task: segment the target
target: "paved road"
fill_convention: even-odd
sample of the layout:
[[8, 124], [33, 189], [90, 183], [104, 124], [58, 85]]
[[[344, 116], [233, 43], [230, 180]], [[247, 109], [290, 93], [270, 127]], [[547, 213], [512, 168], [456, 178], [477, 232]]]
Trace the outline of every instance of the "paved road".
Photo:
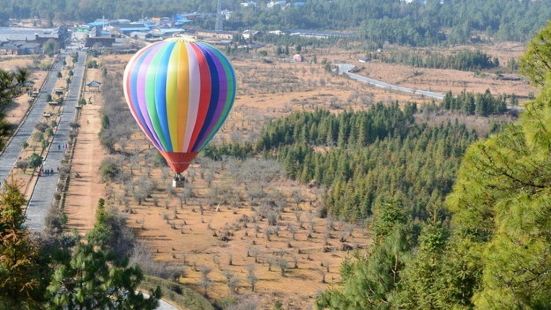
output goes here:
[[[53, 169], [55, 172], [61, 164], [65, 151], [64, 146], [68, 143], [70, 128], [70, 123], [73, 122], [83, 82], [86, 57], [85, 52], [79, 52], [79, 56], [78, 61], [73, 70], [74, 74], [70, 83], [67, 96], [64, 102], [61, 117], [50, 148], [43, 165], [44, 169]], [[55, 175], [49, 176], [43, 176], [38, 178], [26, 211], [27, 221], [28, 228], [33, 231], [42, 231], [45, 226], [45, 219], [54, 197], [58, 180], [57, 171]]]
[[43, 111], [48, 104], [47, 97], [53, 90], [57, 77], [57, 73], [62, 67], [62, 57], [59, 57], [60, 61], [55, 62], [47, 76], [44, 84], [40, 91], [39, 95], [35, 102], [30, 108], [30, 112], [18, 128], [0, 156], [0, 183], [3, 183], [14, 166], [22, 150], [24, 142], [28, 140], [32, 133], [36, 124], [41, 120]]
[[401, 86], [370, 78], [354, 73], [350, 72], [354, 67], [354, 65], [348, 64], [337, 64], [338, 68], [339, 74], [347, 74], [350, 78], [379, 88], [407, 93], [412, 94], [419, 95], [432, 98], [439, 100], [443, 100], [446, 94], [431, 91], [419, 90]]
[[[181, 309], [177, 307], [166, 301], [160, 298], [158, 308], [157, 306], [156, 310], [179, 310]], [[148, 293], [144, 292], [141, 293], [145, 296], [143, 297], [149, 298], [150, 296]]]
[[160, 310], [178, 310], [179, 308], [161, 299], [160, 301], [159, 299], [159, 306], [155, 309]]

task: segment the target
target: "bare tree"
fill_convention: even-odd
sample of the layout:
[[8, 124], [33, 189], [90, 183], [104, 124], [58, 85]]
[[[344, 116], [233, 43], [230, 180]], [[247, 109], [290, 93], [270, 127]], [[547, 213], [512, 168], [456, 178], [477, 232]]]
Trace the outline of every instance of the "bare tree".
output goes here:
[[279, 267], [281, 272], [281, 276], [285, 277], [285, 273], [288, 268], [288, 261], [284, 258], [280, 256], [278, 258], [277, 256], [275, 263], [276, 261], [277, 266]]
[[267, 215], [268, 224], [272, 226], [276, 226], [278, 223], [278, 219], [279, 213], [274, 210], [272, 210], [268, 212]]
[[303, 196], [302, 195], [299, 191], [295, 190], [294, 190], [291, 195], [291, 197], [293, 201], [296, 205], [297, 210], [298, 209], [300, 204], [303, 200]]
[[320, 269], [317, 271], [319, 271], [321, 278], [321, 283], [326, 283], [326, 273], [324, 269]]
[[265, 232], [266, 240], [270, 242], [271, 240], [271, 236], [275, 234], [278, 234], [278, 231], [276, 226], [271, 226], [267, 228], [266, 227]]
[[204, 178], [208, 185], [210, 187], [214, 179], [214, 175], [211, 169], [206, 169], [204, 173]]
[[193, 196], [192, 184], [189, 184], [184, 187], [182, 191], [179, 195], [180, 204], [180, 208], [183, 208], [183, 204], [187, 204], [187, 200]]
[[230, 271], [224, 271], [224, 273], [223, 273], [226, 279], [226, 283], [227, 285], [231, 295], [233, 295], [237, 292], [237, 288], [239, 284], [239, 279]]
[[255, 263], [258, 263], [258, 257], [260, 253], [258, 252], [260, 252], [257, 247], [250, 247], [248, 251], [248, 254], [255, 259]]
[[133, 185], [134, 189], [133, 193], [134, 197], [138, 202], [140, 206], [144, 200], [149, 197], [155, 188], [155, 184], [151, 179], [144, 176], [145, 177], [142, 177]]
[[200, 286], [203, 288], [205, 297], [206, 296], [208, 296], [208, 290], [212, 285], [212, 281], [209, 277], [210, 272], [212, 271], [210, 267], [206, 266], [203, 266], [199, 268], [199, 270], [201, 273]]
[[298, 269], [298, 257], [295, 255], [293, 255], [292, 258], [294, 266], [293, 265], [294, 269]]
[[296, 240], [296, 234], [298, 231], [297, 227], [295, 225], [291, 224], [289, 224], [287, 230], [288, 228], [288, 230], [291, 235], [293, 240]]
[[255, 265], [249, 265], [247, 268], [247, 280], [249, 283], [251, 287], [251, 291], [254, 292], [256, 287], [256, 282], [257, 284], [258, 279], [255, 273], [255, 269], [256, 269]]
[[270, 256], [271, 257], [268, 257], [266, 262], [268, 263], [268, 270], [271, 271], [272, 271], [272, 266], [274, 263], [274, 258]]

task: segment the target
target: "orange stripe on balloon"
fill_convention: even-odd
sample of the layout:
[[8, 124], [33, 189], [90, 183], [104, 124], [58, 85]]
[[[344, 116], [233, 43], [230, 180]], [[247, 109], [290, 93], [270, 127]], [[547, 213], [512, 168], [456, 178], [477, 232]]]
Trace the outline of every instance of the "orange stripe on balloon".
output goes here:
[[177, 144], [174, 148], [174, 151], [179, 152], [187, 151], [183, 149], [186, 124], [188, 110], [189, 92], [189, 62], [187, 54], [187, 49], [184, 41], [178, 41], [179, 49], [179, 54], [178, 56], [180, 64], [178, 68], [177, 103], [177, 117], [178, 121], [177, 128], [177, 134], [175, 138]]

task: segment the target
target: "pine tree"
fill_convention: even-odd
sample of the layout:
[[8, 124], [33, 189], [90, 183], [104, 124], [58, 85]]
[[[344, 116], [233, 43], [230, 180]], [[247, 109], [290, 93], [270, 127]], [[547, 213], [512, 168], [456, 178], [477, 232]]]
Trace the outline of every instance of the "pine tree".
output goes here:
[[86, 243], [79, 242], [76, 247], [69, 261], [56, 267], [54, 274], [47, 289], [47, 296], [49, 301], [47, 307], [51, 309], [79, 308], [84, 309], [155, 309], [158, 304], [157, 300], [161, 297], [159, 288], [155, 291], [150, 293], [150, 297], [146, 298], [138, 290], [138, 285], [143, 279], [143, 274], [137, 266], [128, 267], [128, 259], [119, 257], [108, 247], [108, 242], [113, 236], [106, 222], [107, 216], [103, 202], [100, 200], [96, 217], [96, 223], [92, 231], [88, 234]]
[[39, 289], [40, 283], [39, 274], [40, 267], [38, 264], [38, 252], [35, 244], [31, 239], [27, 230], [24, 225], [25, 218], [23, 207], [27, 204], [24, 196], [15, 184], [6, 182], [0, 196], [0, 308], [5, 309], [24, 309], [37, 307], [40, 299], [40, 294]]

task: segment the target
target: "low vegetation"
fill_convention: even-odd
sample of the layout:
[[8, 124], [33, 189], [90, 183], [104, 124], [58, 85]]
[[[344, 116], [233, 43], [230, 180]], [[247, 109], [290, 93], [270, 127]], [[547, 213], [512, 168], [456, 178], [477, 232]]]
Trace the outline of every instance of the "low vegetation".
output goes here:
[[381, 61], [389, 63], [398, 63], [416, 67], [444, 69], [453, 69], [467, 71], [473, 71], [496, 68], [500, 66], [499, 60], [485, 53], [478, 50], [475, 51], [465, 50], [449, 55], [445, 55], [428, 51], [393, 51], [381, 53], [373, 52], [369, 53], [367, 58]]

